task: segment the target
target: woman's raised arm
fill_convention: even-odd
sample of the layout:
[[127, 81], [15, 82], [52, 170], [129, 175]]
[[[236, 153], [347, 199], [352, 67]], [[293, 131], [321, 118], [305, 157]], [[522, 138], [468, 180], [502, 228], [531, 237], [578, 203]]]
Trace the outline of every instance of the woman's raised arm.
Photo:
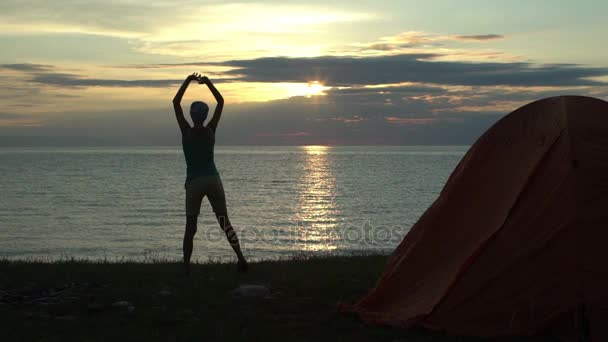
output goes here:
[[209, 121], [208, 126], [215, 132], [221, 116], [223, 109], [224, 104], [224, 100], [221, 94], [209, 79], [208, 77], [204, 76], [199, 78], [199, 83], [207, 85], [210, 90], [215, 98], [217, 103], [214, 113], [211, 120]]
[[181, 101], [185, 92], [189, 85], [191, 81], [200, 80], [201, 76], [197, 73], [193, 73], [187, 77], [177, 92], [173, 100], [173, 105], [177, 121], [180, 127], [182, 134], [184, 134], [189, 128], [190, 130], [190, 125], [185, 118], [183, 112], [181, 105]]

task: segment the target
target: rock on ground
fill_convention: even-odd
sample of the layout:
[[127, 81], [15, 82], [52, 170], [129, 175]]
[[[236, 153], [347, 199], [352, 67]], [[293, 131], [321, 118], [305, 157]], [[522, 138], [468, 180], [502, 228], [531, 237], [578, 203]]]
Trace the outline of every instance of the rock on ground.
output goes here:
[[238, 297], [250, 297], [265, 298], [271, 296], [271, 292], [269, 288], [265, 286], [261, 285], [244, 284], [231, 291], [231, 295]]

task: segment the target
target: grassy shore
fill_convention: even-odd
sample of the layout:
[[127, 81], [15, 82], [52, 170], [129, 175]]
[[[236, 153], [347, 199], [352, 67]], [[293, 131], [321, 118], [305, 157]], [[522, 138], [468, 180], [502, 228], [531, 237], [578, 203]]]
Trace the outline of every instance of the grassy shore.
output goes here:
[[[45, 263], [0, 260], [0, 286], [4, 299], [0, 307], [0, 320], [3, 341], [191, 341], [447, 341], [484, 341], [476, 338], [452, 337], [421, 331], [409, 331], [366, 325], [357, 319], [337, 312], [336, 307], [337, 302], [352, 303], [376, 282], [386, 260], [385, 256], [314, 257], [253, 263], [248, 274], [237, 274], [234, 265], [217, 263], [194, 265], [192, 274], [188, 277], [181, 275], [179, 264], [166, 262], [148, 263], [123, 262], [119, 263], [101, 263], [82, 261], [65, 261]], [[259, 284], [267, 286], [271, 291], [271, 296], [264, 298], [243, 298], [234, 296], [230, 291], [244, 284]], [[520, 341], [524, 339], [504, 339], [500, 341]]]

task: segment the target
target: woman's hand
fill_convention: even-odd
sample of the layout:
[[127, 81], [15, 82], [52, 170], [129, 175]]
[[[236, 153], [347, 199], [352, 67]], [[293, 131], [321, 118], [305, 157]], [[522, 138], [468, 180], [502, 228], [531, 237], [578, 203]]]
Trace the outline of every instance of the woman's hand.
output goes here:
[[195, 80], [200, 82], [201, 77], [204, 77], [198, 73], [195, 72], [187, 77], [187, 80], [191, 81], [195, 81]]
[[180, 104], [183, 96], [191, 81], [196, 81], [200, 82], [201, 78], [203, 78], [204, 77], [200, 74], [195, 72], [195, 73], [188, 75], [174, 97], [173, 102], [176, 109], [179, 107], [180, 112], [181, 110]]
[[200, 76], [198, 80], [199, 84], [209, 84], [209, 80], [207, 76]]

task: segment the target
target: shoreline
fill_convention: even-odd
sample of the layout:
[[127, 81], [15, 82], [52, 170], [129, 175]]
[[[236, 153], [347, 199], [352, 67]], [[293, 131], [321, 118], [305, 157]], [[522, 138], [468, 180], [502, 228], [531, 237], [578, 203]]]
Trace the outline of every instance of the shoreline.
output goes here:
[[[140, 264], [144, 265], [153, 264], [181, 264], [182, 260], [182, 256], [176, 257], [164, 256], [152, 253], [141, 257], [110, 257], [96, 258], [67, 256], [63, 255], [58, 257], [52, 256], [30, 256], [26, 257], [18, 256], [0, 256], [0, 264], [5, 263], [44, 264], [54, 264], [75, 263], [92, 265], [99, 264]], [[292, 262], [303, 261], [313, 259], [350, 258], [351, 257], [389, 257], [394, 249], [379, 249], [377, 250], [367, 250], [339, 252], [307, 252], [303, 251], [289, 254], [278, 254], [273, 257], [249, 257], [245, 255], [248, 262], [255, 263]], [[190, 263], [200, 265], [229, 264], [236, 263], [237, 259], [233, 256], [193, 256]]]

